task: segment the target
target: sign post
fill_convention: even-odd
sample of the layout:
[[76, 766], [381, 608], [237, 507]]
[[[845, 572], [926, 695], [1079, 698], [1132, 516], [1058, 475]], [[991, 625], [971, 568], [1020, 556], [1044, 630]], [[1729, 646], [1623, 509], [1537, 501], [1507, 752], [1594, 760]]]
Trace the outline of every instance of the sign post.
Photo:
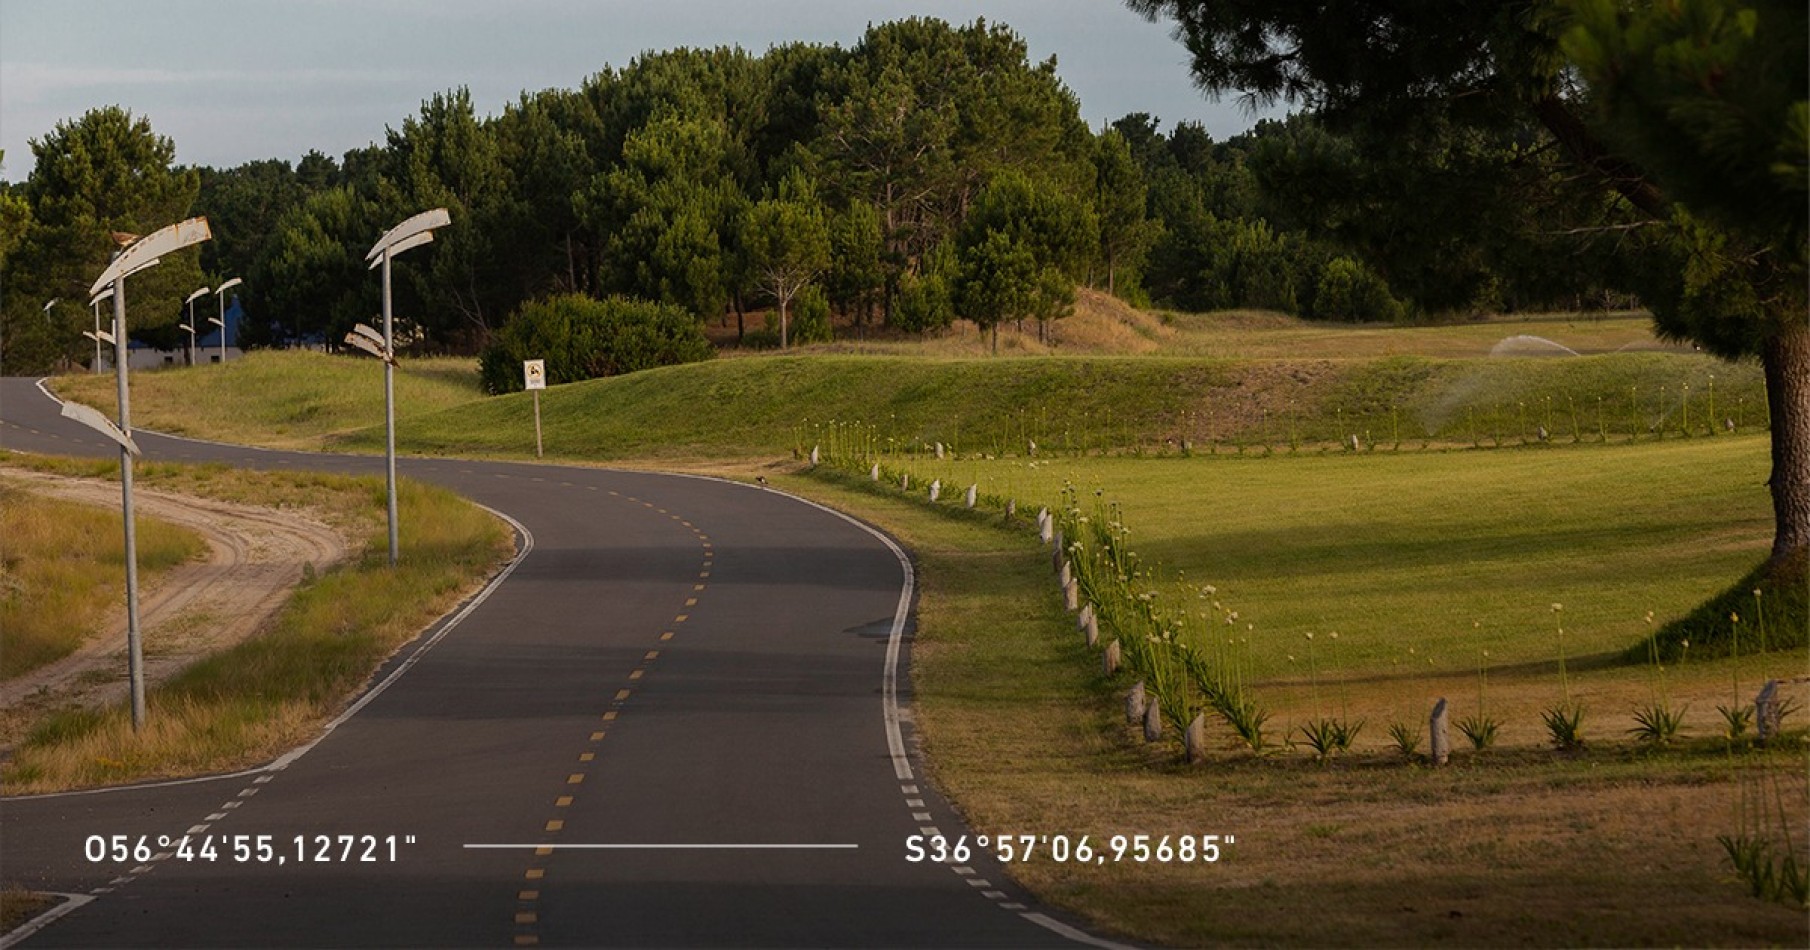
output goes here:
[[536, 445], [536, 458], [542, 458], [542, 431], [540, 405], [540, 391], [545, 389], [546, 383], [544, 360], [524, 360], [525, 388], [534, 393], [534, 414]]

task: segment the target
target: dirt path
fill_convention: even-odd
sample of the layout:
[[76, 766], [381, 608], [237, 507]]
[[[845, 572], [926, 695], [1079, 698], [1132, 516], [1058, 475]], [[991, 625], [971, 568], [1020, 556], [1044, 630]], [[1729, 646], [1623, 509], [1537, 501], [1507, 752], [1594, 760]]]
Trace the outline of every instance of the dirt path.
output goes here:
[[[139, 594], [147, 682], [160, 683], [197, 660], [242, 641], [262, 629], [309, 569], [319, 572], [346, 558], [352, 546], [348, 538], [323, 522], [292, 510], [283, 511], [140, 488], [134, 491], [135, 506], [141, 513], [193, 530], [207, 540], [209, 557], [171, 569]], [[96, 706], [122, 700], [129, 692], [125, 654], [126, 612], [122, 597], [99, 628], [74, 654], [0, 684], [0, 756], [17, 742], [32, 721], [51, 709]], [[120, 488], [114, 483], [7, 470], [0, 476], [37, 492], [78, 502], [118, 508]]]

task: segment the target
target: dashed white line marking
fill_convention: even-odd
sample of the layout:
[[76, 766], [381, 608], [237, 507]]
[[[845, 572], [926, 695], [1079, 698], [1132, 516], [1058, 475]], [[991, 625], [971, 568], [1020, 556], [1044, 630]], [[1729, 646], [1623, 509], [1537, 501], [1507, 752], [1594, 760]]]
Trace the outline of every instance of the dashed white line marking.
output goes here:
[[975, 874], [973, 867], [963, 866], [957, 866], [952, 868], [955, 873], [966, 876]]
[[982, 896], [994, 900], [1001, 900], [1006, 897], [1006, 893], [996, 890], [987, 890], [982, 892]]
[[225, 812], [219, 812], [206, 816], [206, 820], [210, 822], [224, 819], [226, 816]]
[[970, 886], [978, 888], [988, 888], [992, 887], [991, 882], [983, 878], [976, 877], [966, 880]]
[[199, 834], [205, 832], [210, 826], [206, 824], [199, 824], [189, 828], [185, 834]]
[[932, 816], [926, 812], [917, 812], [912, 814], [912, 819], [919, 821], [927, 821], [932, 820]]
[[916, 798], [906, 799], [906, 805], [911, 808], [921, 809], [927, 807], [923, 799]]

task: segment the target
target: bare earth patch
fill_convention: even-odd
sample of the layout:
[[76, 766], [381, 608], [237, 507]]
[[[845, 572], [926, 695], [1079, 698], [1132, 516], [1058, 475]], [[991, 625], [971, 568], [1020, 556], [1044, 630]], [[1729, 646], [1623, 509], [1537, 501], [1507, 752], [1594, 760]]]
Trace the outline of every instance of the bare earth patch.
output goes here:
[[[207, 559], [171, 568], [158, 582], [139, 592], [147, 684], [161, 683], [197, 660], [247, 639], [266, 625], [307, 571], [321, 572], [348, 557], [351, 539], [321, 520], [302, 514], [135, 487], [134, 504], [141, 513], [190, 529], [205, 538], [210, 549]], [[0, 757], [17, 744], [37, 719], [51, 711], [73, 707], [92, 708], [120, 701], [128, 695], [125, 605], [122, 597], [98, 631], [70, 656], [0, 684]], [[0, 475], [29, 485], [33, 490], [73, 501], [118, 508], [120, 491], [116, 483], [7, 470]]]

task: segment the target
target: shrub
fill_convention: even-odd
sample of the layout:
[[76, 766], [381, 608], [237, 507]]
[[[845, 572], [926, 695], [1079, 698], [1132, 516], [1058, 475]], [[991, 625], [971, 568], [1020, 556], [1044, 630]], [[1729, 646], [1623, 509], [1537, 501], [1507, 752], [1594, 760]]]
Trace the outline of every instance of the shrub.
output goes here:
[[1380, 276], [1362, 264], [1346, 257], [1336, 257], [1327, 262], [1321, 273], [1314, 299], [1314, 315], [1317, 319], [1348, 321], [1395, 321], [1402, 315], [1402, 308]]
[[522, 390], [522, 360], [544, 359], [550, 385], [621, 374], [649, 368], [709, 359], [714, 353], [698, 322], [687, 312], [675, 306], [622, 297], [599, 300], [580, 294], [564, 294], [526, 303], [505, 325], [479, 359], [482, 382], [488, 392], [496, 394]]
[[831, 325], [831, 306], [823, 290], [815, 285], [808, 285], [797, 294], [792, 302], [790, 314], [789, 343], [796, 344], [830, 342], [833, 337]]

